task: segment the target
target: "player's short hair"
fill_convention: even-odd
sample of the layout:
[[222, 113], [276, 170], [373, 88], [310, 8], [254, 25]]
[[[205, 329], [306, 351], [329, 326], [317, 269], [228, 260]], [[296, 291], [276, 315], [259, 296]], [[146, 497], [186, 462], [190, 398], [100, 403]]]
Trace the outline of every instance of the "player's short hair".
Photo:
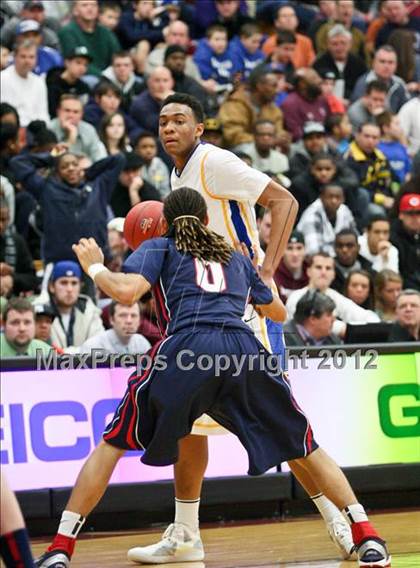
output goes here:
[[311, 316], [319, 318], [326, 313], [331, 314], [335, 308], [335, 302], [325, 294], [316, 289], [312, 290], [308, 290], [297, 303], [295, 313], [293, 318], [295, 322], [301, 324]]
[[218, 262], [226, 265], [231, 258], [234, 251], [224, 238], [206, 227], [204, 223], [207, 213], [206, 202], [199, 192], [187, 187], [182, 187], [170, 193], [164, 201], [164, 215], [169, 227], [168, 236], [173, 237], [178, 251], [184, 254], [188, 254], [203, 261]]
[[198, 99], [194, 96], [182, 93], [175, 93], [170, 95], [163, 101], [162, 108], [169, 104], [174, 103], [182, 104], [189, 107], [192, 111], [197, 122], [202, 124], [204, 121], [204, 111], [202, 106]]

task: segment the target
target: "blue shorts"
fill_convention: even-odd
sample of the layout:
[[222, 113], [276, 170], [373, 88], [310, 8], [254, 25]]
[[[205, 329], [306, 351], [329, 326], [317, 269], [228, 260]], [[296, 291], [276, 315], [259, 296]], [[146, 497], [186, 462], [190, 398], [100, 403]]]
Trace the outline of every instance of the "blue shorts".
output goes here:
[[196, 328], [194, 332], [177, 333], [156, 344], [151, 351], [152, 365], [142, 373], [130, 377], [127, 390], [104, 434], [105, 441], [121, 449], [145, 451], [141, 459], [147, 465], [164, 466], [175, 463], [178, 458], [178, 441], [190, 433], [195, 420], [205, 413], [238, 437], [248, 453], [250, 475], [258, 475], [281, 463], [306, 456], [318, 447], [314, 440], [309, 422], [293, 398], [289, 384], [277, 362], [278, 356], [270, 354], [254, 336], [252, 332], [237, 330], [227, 331]]

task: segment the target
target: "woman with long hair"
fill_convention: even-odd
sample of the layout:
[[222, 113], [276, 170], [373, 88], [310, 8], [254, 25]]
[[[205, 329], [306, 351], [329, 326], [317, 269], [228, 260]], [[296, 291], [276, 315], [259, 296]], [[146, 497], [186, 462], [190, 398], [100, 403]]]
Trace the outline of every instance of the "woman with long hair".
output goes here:
[[345, 280], [343, 294], [361, 307], [368, 310], [374, 310], [374, 285], [372, 276], [368, 271], [361, 269], [355, 269], [350, 272]]
[[99, 137], [106, 147], [108, 155], [112, 155], [131, 150], [128, 140], [127, 130], [125, 120], [123, 114], [119, 112], [116, 112], [109, 115], [105, 115], [102, 119], [99, 128]]
[[403, 284], [402, 276], [390, 269], [384, 269], [375, 276], [374, 284], [375, 290], [375, 311], [383, 321], [395, 321], [396, 317], [396, 304], [398, 296], [402, 290]]
[[[363, 510], [345, 479], [338, 490], [333, 481], [337, 474], [331, 460], [316, 444], [307, 418], [294, 402], [289, 385], [280, 368], [280, 359], [266, 351], [242, 319], [249, 300], [265, 316], [281, 322], [287, 317], [284, 305], [260, 279], [250, 259], [236, 251], [219, 235], [207, 228], [208, 218], [205, 201], [198, 192], [182, 186], [165, 199], [164, 210], [166, 236], [145, 241], [127, 260], [124, 266], [125, 274], [110, 272], [103, 264], [103, 254], [93, 239], [82, 239], [73, 248], [83, 268], [101, 289], [117, 301], [132, 305], [152, 287], [162, 322], [166, 323], [165, 338], [153, 347], [140, 371], [129, 378], [128, 389], [103, 437], [83, 468], [61, 519], [58, 533], [49, 549], [38, 561], [38, 568], [45, 568], [59, 562], [68, 567], [77, 535], [85, 519], [101, 498], [116, 465], [126, 450], [145, 450], [141, 460], [150, 465], [169, 465], [178, 461], [180, 447], [191, 431], [194, 421], [205, 413], [238, 436], [248, 453], [250, 475], [259, 474], [288, 459], [295, 460], [319, 479], [321, 490], [341, 508], [348, 507], [350, 518], [354, 510], [363, 511], [355, 528], [366, 535], [359, 547], [359, 556], [374, 554], [384, 560], [388, 557], [384, 542], [378, 539]], [[188, 537], [181, 549], [187, 561], [203, 561], [204, 552], [198, 529], [193, 531], [186, 525], [168, 527], [168, 549], [155, 557], [161, 563], [175, 560], [178, 532]], [[142, 560], [141, 548], [129, 550], [128, 559], [137, 562]], [[239, 356], [242, 362], [240, 370], [234, 363]]]

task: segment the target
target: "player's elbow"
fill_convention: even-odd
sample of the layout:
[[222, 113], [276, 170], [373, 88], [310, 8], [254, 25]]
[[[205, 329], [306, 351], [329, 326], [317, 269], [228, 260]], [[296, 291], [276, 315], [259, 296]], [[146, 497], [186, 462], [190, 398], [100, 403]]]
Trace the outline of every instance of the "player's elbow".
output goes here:
[[258, 311], [264, 316], [270, 319], [275, 322], [279, 322], [280, 323], [286, 321], [287, 317], [287, 311], [283, 303], [279, 298], [275, 297], [273, 301], [267, 305], [262, 305], [258, 306]]
[[280, 323], [284, 322], [287, 318], [287, 312], [285, 306], [276, 304], [272, 309], [269, 316], [268, 316], [272, 321]]
[[124, 285], [120, 285], [118, 290], [115, 291], [113, 295], [113, 299], [122, 304], [129, 306], [135, 303], [138, 299], [138, 288], [130, 284], [126, 284]]

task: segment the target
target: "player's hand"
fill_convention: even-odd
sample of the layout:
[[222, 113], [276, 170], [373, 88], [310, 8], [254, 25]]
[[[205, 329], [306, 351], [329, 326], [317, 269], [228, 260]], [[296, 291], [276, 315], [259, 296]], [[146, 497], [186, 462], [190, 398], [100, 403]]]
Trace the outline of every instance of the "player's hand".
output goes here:
[[240, 253], [249, 258], [252, 260], [252, 263], [255, 269], [255, 270], [259, 271], [259, 267], [258, 262], [259, 259], [258, 254], [258, 248], [254, 245], [252, 245], [253, 256], [252, 259], [251, 258], [250, 252], [246, 244], [242, 242], [235, 242], [235, 247], [236, 251]]
[[103, 253], [101, 249], [93, 238], [85, 239], [87, 238], [81, 238], [79, 243], [72, 246], [73, 251], [76, 255], [84, 271], [87, 273], [90, 266], [97, 263], [104, 264], [104, 257]]

